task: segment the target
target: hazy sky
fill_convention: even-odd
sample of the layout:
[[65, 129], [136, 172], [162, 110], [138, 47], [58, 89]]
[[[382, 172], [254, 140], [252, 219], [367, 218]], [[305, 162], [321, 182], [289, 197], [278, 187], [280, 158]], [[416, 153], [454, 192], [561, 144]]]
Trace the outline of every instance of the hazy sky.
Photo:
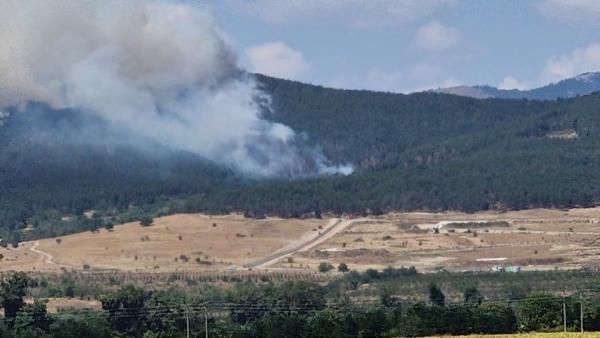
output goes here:
[[252, 71], [329, 86], [405, 92], [461, 84], [487, 84], [508, 88], [528, 88], [535, 87], [583, 72], [600, 70], [600, 0], [187, 0], [208, 6], [238, 52], [240, 64]]

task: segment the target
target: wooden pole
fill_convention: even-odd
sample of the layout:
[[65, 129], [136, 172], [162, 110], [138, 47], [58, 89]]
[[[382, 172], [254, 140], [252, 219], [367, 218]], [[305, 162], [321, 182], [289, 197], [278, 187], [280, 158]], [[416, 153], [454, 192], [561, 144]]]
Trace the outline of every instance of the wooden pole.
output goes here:
[[563, 299], [563, 326], [564, 332], [567, 332], [567, 320], [566, 303], [564, 296]]
[[208, 330], [208, 316], [207, 309], [206, 307], [204, 308], [205, 312], [205, 338], [208, 338], [209, 337]]
[[584, 331], [584, 310], [583, 301], [583, 297], [581, 294], [580, 305], [580, 328], [582, 334]]
[[187, 338], [190, 338], [190, 331], [189, 314], [189, 308], [186, 304], [186, 326]]

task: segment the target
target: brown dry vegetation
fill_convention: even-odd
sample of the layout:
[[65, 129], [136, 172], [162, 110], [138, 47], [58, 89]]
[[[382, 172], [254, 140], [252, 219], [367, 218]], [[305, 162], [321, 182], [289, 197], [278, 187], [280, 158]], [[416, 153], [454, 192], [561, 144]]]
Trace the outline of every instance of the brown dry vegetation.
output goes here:
[[[322, 261], [329, 261], [335, 264], [346, 262], [351, 268], [362, 270], [369, 268], [381, 269], [390, 266], [414, 266], [423, 271], [433, 271], [443, 268], [447, 270], [488, 270], [496, 266], [518, 265], [525, 269], [537, 270], [561, 268], [575, 268], [600, 265], [600, 207], [586, 209], [558, 210], [539, 209], [499, 213], [487, 212], [468, 214], [452, 212], [442, 213], [393, 213], [367, 221], [357, 222], [328, 241], [308, 252], [296, 254], [293, 259], [296, 265], [315, 267]], [[437, 223], [445, 221], [507, 221], [511, 226], [481, 227], [469, 229], [455, 229], [441, 228], [437, 234], [434, 229]], [[491, 262], [476, 261], [481, 258], [507, 258], [503, 261]]]
[[[49, 271], [64, 269], [82, 270], [86, 264], [90, 270], [112, 269], [133, 271], [221, 270], [234, 266], [241, 266], [249, 261], [265, 256], [288, 244], [322, 224], [326, 220], [288, 220], [273, 218], [262, 220], [246, 219], [239, 215], [217, 216], [212, 217], [196, 214], [167, 216], [155, 219], [153, 226], [143, 227], [136, 222], [117, 226], [111, 231], [103, 229], [96, 233], [87, 232], [61, 237], [60, 241], [53, 239], [40, 240], [38, 245], [34, 242], [22, 243], [18, 249], [0, 249], [4, 257], [0, 262], [0, 270]], [[52, 259], [43, 255], [31, 249], [50, 255]]]
[[[100, 301], [94, 299], [86, 300], [88, 299], [66, 298], [49, 298], [42, 300], [46, 303], [47, 311], [50, 313], [56, 313], [60, 311], [67, 310], [80, 310], [84, 309], [97, 310], [102, 310], [102, 305]], [[28, 298], [24, 301], [29, 304], [33, 304], [34, 300], [32, 298]]]
[[[383, 268], [390, 266], [415, 266], [422, 271], [433, 271], [443, 268], [449, 270], [488, 270], [497, 265], [518, 265], [525, 269], [575, 268], [600, 265], [600, 208], [556, 210], [540, 209], [510, 212], [487, 212], [468, 214], [452, 212], [442, 213], [395, 213], [377, 217], [343, 221], [337, 225], [341, 231], [326, 234], [311, 247], [281, 258], [268, 268], [315, 270], [319, 263], [327, 261], [336, 265], [344, 261], [352, 269]], [[109, 270], [155, 272], [188, 271], [222, 271], [254, 262], [272, 254], [311, 240], [321, 232], [319, 226], [327, 228], [336, 220], [288, 220], [273, 218], [262, 220], [246, 219], [239, 215], [218, 216], [192, 215], [174, 215], [156, 219], [153, 226], [143, 227], [136, 223], [117, 226], [111, 232], [103, 229], [96, 233], [90, 232], [22, 244], [18, 249], [1, 249], [0, 271], [15, 270], [35, 271], [86, 270]], [[510, 226], [482, 227], [467, 229], [451, 229], [443, 227], [436, 232], [434, 228], [439, 222], [483, 220], [508, 222]], [[476, 261], [481, 258], [502, 258], [507, 259], [499, 262]]]

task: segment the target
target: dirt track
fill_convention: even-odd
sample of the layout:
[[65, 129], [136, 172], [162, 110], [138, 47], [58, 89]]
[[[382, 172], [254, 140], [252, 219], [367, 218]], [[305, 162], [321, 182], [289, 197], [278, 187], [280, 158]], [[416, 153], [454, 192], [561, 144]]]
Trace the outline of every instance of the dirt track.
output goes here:
[[325, 242], [358, 220], [344, 220], [335, 218], [330, 220], [328, 224], [325, 226], [323, 231], [318, 233], [316, 236], [312, 237], [288, 247], [282, 249], [268, 256], [255, 261], [246, 265], [244, 267], [263, 269], [275, 263], [284, 258], [291, 256], [296, 253], [307, 251]]
[[62, 264], [58, 264], [54, 261], [54, 257], [50, 254], [45, 252], [38, 249], [37, 248], [39, 247], [40, 243], [39, 241], [35, 241], [31, 247], [29, 249], [30, 251], [35, 253], [45, 258], [44, 263], [46, 264], [69, 268], [70, 266]]
[[54, 265], [55, 264], [53, 261], [53, 256], [49, 254], [44, 252], [37, 249], [39, 247], [40, 243], [39, 241], [35, 241], [31, 247], [30, 246], [29, 250], [45, 258], [45, 263]]
[[249, 219], [237, 214], [217, 216], [209, 216], [198, 214], [180, 214], [156, 218], [152, 226], [142, 227], [138, 222], [116, 225], [112, 230], [103, 229], [93, 232], [84, 232], [60, 237], [20, 243], [18, 248], [0, 248], [0, 271], [60, 271], [64, 269], [97, 271], [116, 270], [121, 271], [170, 272], [185, 270], [223, 271], [232, 266], [242, 266], [247, 263], [264, 257], [308, 235], [314, 235], [327, 220], [309, 219], [305, 220], [270, 218], [261, 220]]
[[[490, 270], [498, 263], [480, 261], [486, 258], [506, 258], [503, 264], [520, 266], [526, 270], [562, 269], [600, 266], [600, 207], [584, 209], [556, 210], [537, 209], [531, 210], [467, 214], [456, 212], [434, 213], [425, 212], [393, 213], [369, 218], [347, 219], [336, 217], [328, 219], [289, 219], [269, 218], [262, 220], [247, 219], [238, 214], [211, 216], [196, 214], [181, 214], [157, 218], [152, 227], [142, 227], [136, 222], [116, 226], [110, 231], [103, 229], [60, 237], [21, 243], [18, 248], [1, 248], [0, 271], [21, 271], [60, 272], [64, 270], [86, 270], [86, 273], [112, 271], [155, 273], [194, 272], [241, 272], [247, 269], [284, 271], [315, 271], [321, 262], [348, 264], [352, 269], [363, 270], [370, 268], [381, 269], [390, 266], [414, 266], [421, 271], [454, 270]], [[445, 221], [501, 221], [510, 225], [478, 227], [471, 229], [443, 229], [435, 231], [434, 226]]]
[[[407, 213], [393, 213], [356, 222], [310, 250], [294, 254], [291, 260], [272, 266], [279, 268], [314, 269], [322, 262], [326, 261], [334, 264], [345, 263], [353, 269], [362, 270], [369, 268], [382, 269], [388, 266], [414, 266], [421, 271], [437, 271], [441, 269], [456, 271], [491, 270], [500, 265], [515, 265], [527, 270], [570, 269], [600, 266], [600, 208], [565, 210], [542, 209], [502, 212], [487, 212], [468, 214], [456, 212], [434, 213], [421, 212]], [[510, 226], [485, 226], [468, 229], [442, 229], [434, 232], [435, 225], [447, 221], [473, 222], [480, 221], [504, 221]], [[484, 258], [506, 258], [503, 263], [480, 261]]]

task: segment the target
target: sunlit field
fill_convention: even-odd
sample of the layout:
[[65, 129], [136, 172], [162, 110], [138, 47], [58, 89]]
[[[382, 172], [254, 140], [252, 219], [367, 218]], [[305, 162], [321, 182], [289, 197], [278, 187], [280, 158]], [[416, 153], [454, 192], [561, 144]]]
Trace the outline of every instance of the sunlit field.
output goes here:
[[453, 337], [486, 338], [509, 338], [513, 337], [532, 338], [563, 338], [586, 337], [600, 337], [600, 332], [580, 333], [572, 332], [566, 333], [561, 332], [557, 333], [536, 333], [518, 334], [496, 335], [479, 335], [457, 336], [443, 336], [446, 337]]

